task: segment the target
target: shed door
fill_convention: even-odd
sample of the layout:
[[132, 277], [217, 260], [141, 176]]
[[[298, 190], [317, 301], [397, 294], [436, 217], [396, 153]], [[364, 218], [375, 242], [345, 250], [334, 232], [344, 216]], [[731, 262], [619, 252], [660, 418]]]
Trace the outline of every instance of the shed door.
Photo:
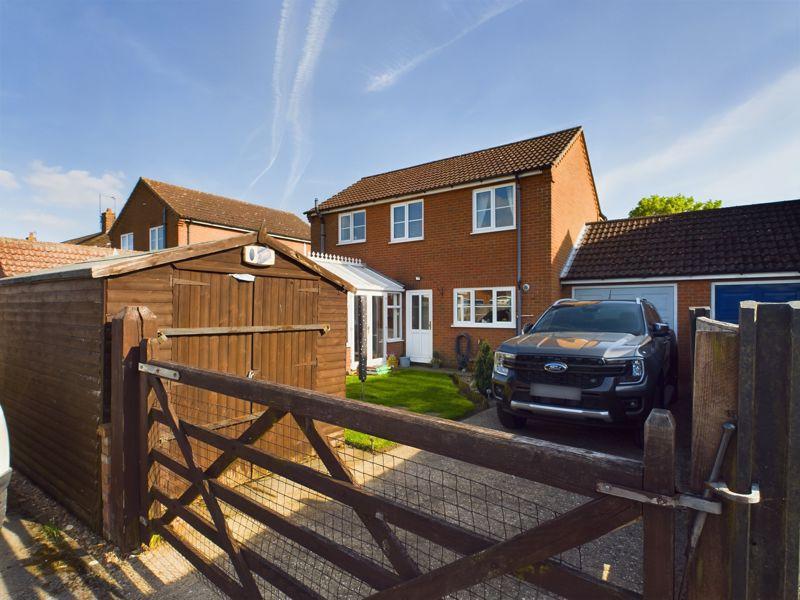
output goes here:
[[800, 300], [800, 280], [791, 282], [765, 283], [746, 283], [736, 284], [718, 283], [714, 285], [713, 300], [713, 309], [712, 317], [718, 320], [733, 323], [738, 323], [739, 313], [739, 302], [750, 300], [761, 302], [786, 302], [794, 300]]
[[641, 298], [646, 299], [654, 305], [660, 316], [671, 328], [677, 332], [677, 323], [675, 309], [675, 284], [667, 285], [650, 285], [634, 286], [630, 285], [579, 287], [573, 288], [573, 298], [584, 300], [620, 300]]

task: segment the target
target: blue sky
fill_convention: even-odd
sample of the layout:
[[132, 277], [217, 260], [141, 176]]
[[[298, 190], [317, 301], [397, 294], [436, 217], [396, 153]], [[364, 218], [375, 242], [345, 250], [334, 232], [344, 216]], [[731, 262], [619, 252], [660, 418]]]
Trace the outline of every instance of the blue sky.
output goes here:
[[679, 193], [721, 199], [729, 205], [800, 197], [800, 1], [665, 1], [408, 0], [136, 1], [0, 0], [0, 235], [20, 237], [35, 229], [40, 239], [60, 240], [98, 229], [98, 193], [104, 205], [122, 205], [140, 175], [301, 213], [362, 176], [579, 125], [584, 125], [602, 207], [609, 217], [623, 217], [642, 195]]

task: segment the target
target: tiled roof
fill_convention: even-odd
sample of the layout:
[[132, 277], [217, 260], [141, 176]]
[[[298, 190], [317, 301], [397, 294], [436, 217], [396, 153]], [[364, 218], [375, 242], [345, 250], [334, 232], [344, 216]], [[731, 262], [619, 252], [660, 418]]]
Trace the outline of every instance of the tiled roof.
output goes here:
[[575, 138], [581, 131], [581, 126], [541, 136], [384, 173], [365, 177], [341, 191], [319, 205], [320, 210], [325, 210], [411, 194], [499, 177], [547, 167], [556, 164]]
[[112, 248], [108, 248], [52, 242], [29, 241], [24, 239], [8, 238], [0, 238], [0, 277], [7, 277], [60, 266], [87, 261], [121, 252]]
[[110, 238], [107, 232], [98, 232], [63, 241], [64, 244], [74, 244], [87, 246], [106, 247], [110, 247], [111, 243]]
[[310, 227], [303, 219], [292, 213], [200, 191], [182, 187], [150, 179], [142, 178], [143, 182], [149, 186], [180, 218], [189, 219], [220, 225], [255, 231], [259, 230], [262, 223], [266, 223], [268, 234], [289, 237], [304, 240], [310, 240]]
[[791, 272], [800, 271], [800, 199], [667, 215], [597, 222], [588, 225], [564, 280], [625, 278]]

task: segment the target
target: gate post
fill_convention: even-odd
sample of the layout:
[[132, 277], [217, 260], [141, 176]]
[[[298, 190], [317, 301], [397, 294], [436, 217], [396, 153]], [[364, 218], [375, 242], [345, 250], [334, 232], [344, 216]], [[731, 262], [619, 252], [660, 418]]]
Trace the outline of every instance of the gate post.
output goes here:
[[111, 369], [111, 397], [110, 408], [111, 430], [110, 501], [111, 538], [113, 542], [125, 552], [140, 546], [139, 529], [140, 499], [139, 485], [140, 441], [139, 373], [138, 368], [141, 340], [156, 336], [157, 330], [156, 316], [146, 307], [135, 307], [127, 306], [112, 318]]
[[[675, 531], [675, 510], [671, 507], [662, 507], [646, 503], [643, 507], [644, 561], [644, 599], [673, 599], [675, 584], [675, 555], [674, 551]], [[653, 409], [645, 423], [644, 440], [644, 463], [643, 490], [670, 496], [675, 494], [675, 421], [671, 412], [663, 409]]]

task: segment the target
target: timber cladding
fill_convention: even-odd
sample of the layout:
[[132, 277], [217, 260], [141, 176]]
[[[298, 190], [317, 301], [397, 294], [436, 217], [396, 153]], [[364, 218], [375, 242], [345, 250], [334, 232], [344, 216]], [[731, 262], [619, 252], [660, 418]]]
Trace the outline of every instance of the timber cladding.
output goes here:
[[[341, 395], [345, 392], [346, 289], [294, 255], [279, 243], [274, 267], [252, 268], [241, 263], [241, 245], [256, 242], [254, 233], [235, 245], [229, 239], [202, 246], [223, 247], [223, 251], [192, 254], [186, 247], [162, 251], [178, 259], [153, 266], [152, 254], [142, 268], [115, 269], [112, 261], [112, 275], [65, 279], [63, 274], [7, 279], [0, 283], [0, 400], [8, 421], [13, 465], [99, 532], [102, 525], [101, 439], [98, 428], [112, 419], [111, 365], [111, 320], [127, 306], [147, 306], [156, 316], [158, 329], [207, 327], [330, 324], [327, 333], [308, 330], [247, 334], [174, 336], [160, 342], [159, 356], [189, 365]], [[171, 389], [180, 417], [203, 423], [221, 423], [252, 411], [248, 403], [221, 395], [197, 390], [181, 390], [177, 384]], [[246, 419], [221, 430], [233, 435], [247, 426]], [[100, 268], [108, 270], [108, 260]]]

